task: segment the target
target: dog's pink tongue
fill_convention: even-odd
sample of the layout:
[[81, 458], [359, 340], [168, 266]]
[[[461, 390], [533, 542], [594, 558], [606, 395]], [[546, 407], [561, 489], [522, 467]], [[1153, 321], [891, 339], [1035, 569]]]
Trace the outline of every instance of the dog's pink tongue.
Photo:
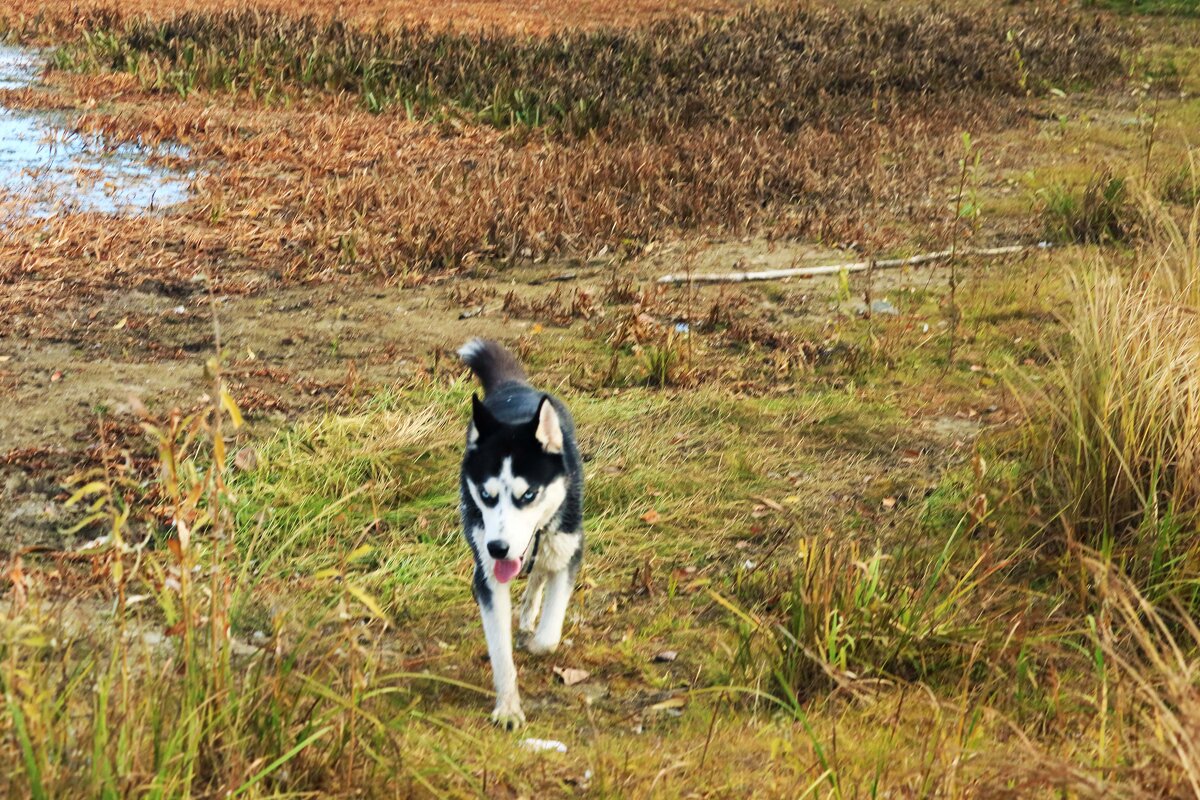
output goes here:
[[502, 559], [494, 561], [494, 573], [497, 580], [501, 583], [506, 583], [518, 574], [522, 563], [520, 559]]

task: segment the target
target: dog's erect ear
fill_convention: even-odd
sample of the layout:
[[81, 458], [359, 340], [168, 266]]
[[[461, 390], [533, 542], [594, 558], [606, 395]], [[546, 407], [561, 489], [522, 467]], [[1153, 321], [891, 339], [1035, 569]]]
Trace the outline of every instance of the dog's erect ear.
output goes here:
[[548, 396], [543, 396], [535, 420], [536, 424], [535, 437], [546, 452], [556, 454], [563, 453], [563, 435], [559, 415]]
[[491, 412], [479, 399], [477, 394], [472, 395], [472, 420], [468, 433], [468, 444], [473, 445], [482, 438], [486, 438], [498, 429], [500, 424]]

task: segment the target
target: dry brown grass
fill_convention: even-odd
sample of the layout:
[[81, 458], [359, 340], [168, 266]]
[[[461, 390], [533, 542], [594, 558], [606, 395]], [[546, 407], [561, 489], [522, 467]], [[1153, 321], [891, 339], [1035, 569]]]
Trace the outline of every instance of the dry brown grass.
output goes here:
[[[25, 294], [20, 304], [61, 293], [77, 295], [82, 287], [111, 288], [143, 284], [186, 286], [197, 274], [206, 274], [227, 291], [265, 279], [334, 280], [359, 273], [415, 281], [428, 269], [467, 266], [488, 258], [534, 258], [561, 251], [590, 253], [603, 246], [663, 239], [695, 228], [731, 235], [763, 229], [774, 235], [854, 241], [865, 219], [881, 215], [888, 200], [903, 195], [913, 207], [912, 221], [937, 220], [940, 209], [923, 191], [939, 168], [935, 155], [941, 124], [916, 118], [877, 128], [869, 125], [853, 131], [807, 129], [794, 134], [758, 133], [741, 126], [693, 131], [620, 143], [511, 141], [492, 129], [433, 127], [337, 106], [251, 112], [236, 104], [189, 101], [81, 117], [78, 129], [114, 141], [136, 139], [151, 144], [169, 140], [188, 144], [202, 172], [195, 182], [196, 201], [165, 216], [118, 221], [77, 215], [15, 231], [3, 242], [3, 280]], [[82, 258], [94, 265], [84, 273], [74, 268]], [[874, 220], [883, 237], [887, 220]]]
[[[747, 5], [746, 0], [582, 0], [576, 2], [522, 2], [518, 0], [341, 0], [336, 3], [310, 3], [303, 0], [203, 0], [187, 4], [188, 11], [223, 12], [250, 9], [298, 14], [322, 14], [366, 25], [382, 22], [388, 25], [427, 24], [437, 27], [448, 26], [463, 30], [496, 28], [516, 32], [540, 33], [569, 28], [625, 27], [670, 17], [724, 12]], [[180, 12], [180, 4], [171, 0], [122, 0], [119, 5], [107, 0], [87, 0], [70, 4], [45, 0], [16, 0], [2, 13], [9, 19], [44, 17], [69, 26], [75, 16], [110, 10], [121, 15], [167, 18]]]
[[[122, 220], [76, 215], [13, 229], [0, 246], [0, 282], [10, 288], [0, 310], [17, 332], [38, 333], [38, 313], [106, 290], [140, 286], [183, 291], [202, 275], [226, 292], [279, 281], [340, 280], [360, 276], [419, 282], [430, 270], [470, 268], [482, 261], [535, 259], [555, 254], [589, 255], [604, 247], [630, 249], [687, 233], [813, 238], [833, 243], [872, 241], [880, 247], [945, 221], [937, 188], [946, 169], [945, 146], [959, 130], [1007, 121], [1025, 93], [999, 16], [973, 27], [966, 16], [940, 12], [906, 12], [889, 16], [801, 10], [782, 14], [758, 11], [709, 25], [679, 22], [612, 36], [652, 52], [661, 38], [686, 64], [714, 62], [702, 75], [665, 57], [654, 63], [624, 62], [620, 97], [596, 119], [609, 121], [587, 136], [561, 136], [522, 124], [509, 132], [478, 124], [476, 82], [488, 78], [480, 63], [430, 83], [456, 105], [413, 121], [393, 102], [382, 115], [367, 113], [355, 91], [293, 84], [287, 65], [263, 87], [283, 94], [256, 95], [253, 87], [230, 92], [202, 83], [185, 99], [148, 78], [147, 60], [132, 72], [48, 73], [53, 92], [6, 92], [10, 105], [71, 110], [77, 130], [108, 142], [183, 143], [196, 173], [193, 201], [159, 216]], [[562, 104], [550, 100], [604, 95], [604, 71], [575, 75], [541, 44], [495, 32], [480, 40], [480, 59], [493, 59], [545, 91], [534, 110]], [[1059, 77], [1107, 75], [1115, 50], [1090, 46], [1103, 31], [1086, 25], [1030, 25], [1021, 29], [1025, 60]], [[123, 14], [160, 7], [130, 5], [106, 15], [87, 4], [55, 9], [62, 36], [79, 40], [82, 25], [109, 31], [126, 46], [170, 69], [182, 39], [155, 51], [154, 26], [132, 27]], [[342, 70], [361, 51], [378, 55], [408, 36], [453, 73], [425, 33], [370, 34], [329, 28], [329, 69]], [[191, 15], [170, 23], [185, 37], [211, 38], [209, 69], [237, 62], [238, 26], [251, 18]], [[260, 21], [267, 41], [274, 31], [324, 31], [320, 23], [272, 17]], [[785, 57], [783, 66], [740, 42], [737, 31], [757, 31], [757, 20], [773, 27], [753, 34]], [[605, 37], [571, 32], [560, 41], [604, 52]], [[904, 33], [917, 44], [899, 49], [877, 27]], [[836, 81], [819, 68], [829, 54], [840, 54]], [[19, 3], [8, 16], [30, 14], [51, 6]], [[677, 104], [664, 97], [663, 81], [686, 94]], [[976, 74], [971, 64], [982, 48], [992, 55]], [[446, 46], [465, 47], [470, 41], [449, 37]]]
[[1137, 273], [1132, 277], [1104, 262], [1074, 279], [1069, 327], [1074, 348], [1060, 363], [1060, 379], [1051, 426], [1054, 433], [1046, 444], [1046, 464], [1067, 524], [1093, 546], [1133, 556], [1131, 571], [1138, 575], [1157, 574], [1159, 580], [1192, 560], [1200, 489], [1200, 343], [1198, 335], [1200, 209], [1195, 209], [1185, 230], [1164, 211], [1146, 215], [1157, 219], [1156, 233], [1142, 254]]

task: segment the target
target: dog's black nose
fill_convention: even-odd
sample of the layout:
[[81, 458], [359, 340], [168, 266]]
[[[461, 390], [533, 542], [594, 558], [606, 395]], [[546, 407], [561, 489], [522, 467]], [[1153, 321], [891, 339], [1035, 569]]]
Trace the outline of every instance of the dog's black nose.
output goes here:
[[489, 555], [496, 559], [503, 559], [507, 556], [509, 549], [508, 543], [501, 541], [495, 540], [487, 542], [487, 548]]

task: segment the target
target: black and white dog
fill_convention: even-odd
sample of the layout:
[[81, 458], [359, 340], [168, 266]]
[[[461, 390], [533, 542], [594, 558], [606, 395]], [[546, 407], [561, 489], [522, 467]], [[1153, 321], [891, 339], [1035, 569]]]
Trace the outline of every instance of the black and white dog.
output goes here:
[[561, 401], [532, 387], [516, 358], [497, 342], [472, 339], [458, 353], [483, 384], [485, 400], [474, 396], [460, 483], [462, 524], [476, 563], [472, 590], [480, 607], [497, 697], [492, 720], [507, 728], [517, 728], [524, 722], [513, 659], [512, 612], [509, 582], [523, 572], [529, 577], [519, 612], [519, 629], [529, 637], [524, 647], [534, 654], [553, 652], [559, 644], [568, 603], [582, 559], [583, 472], [572, 418]]

